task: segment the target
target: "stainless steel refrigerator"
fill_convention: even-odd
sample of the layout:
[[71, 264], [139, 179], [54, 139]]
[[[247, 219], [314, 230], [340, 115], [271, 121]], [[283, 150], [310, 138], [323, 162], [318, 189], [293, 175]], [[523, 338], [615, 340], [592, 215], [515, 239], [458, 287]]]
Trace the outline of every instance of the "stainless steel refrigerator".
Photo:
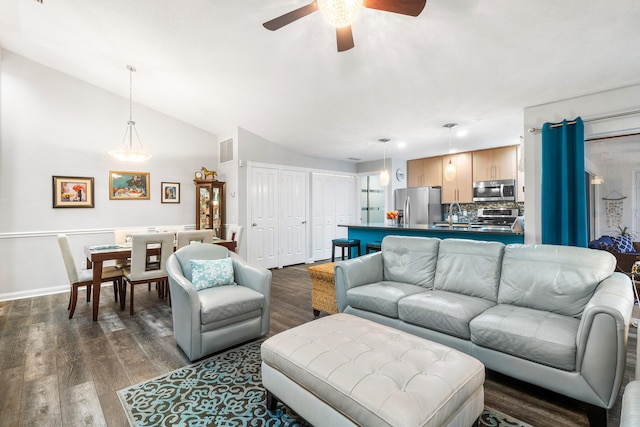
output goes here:
[[433, 224], [434, 222], [442, 220], [441, 195], [441, 187], [411, 187], [404, 189], [396, 189], [394, 194], [395, 208], [398, 212], [398, 217], [399, 225], [424, 224]]

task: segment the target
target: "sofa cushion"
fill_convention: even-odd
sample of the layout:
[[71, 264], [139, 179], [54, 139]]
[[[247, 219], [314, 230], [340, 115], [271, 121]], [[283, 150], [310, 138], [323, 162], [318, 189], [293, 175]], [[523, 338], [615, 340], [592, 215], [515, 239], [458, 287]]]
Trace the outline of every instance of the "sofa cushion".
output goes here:
[[380, 314], [394, 318], [398, 318], [398, 301], [407, 296], [427, 291], [422, 287], [405, 283], [386, 281], [351, 288], [347, 292], [347, 304], [352, 307]]
[[606, 235], [590, 242], [589, 241], [588, 247], [592, 249], [613, 250], [617, 250], [613, 241], [612, 237]]
[[398, 317], [405, 322], [420, 326], [468, 340], [470, 339], [469, 321], [490, 307], [494, 306], [495, 302], [484, 299], [446, 291], [432, 290], [405, 297], [398, 302]]
[[432, 287], [435, 274], [440, 239], [434, 238], [395, 236], [385, 236], [382, 242], [383, 272], [384, 280], [407, 283], [422, 286], [428, 288]]
[[501, 272], [504, 244], [497, 242], [480, 241], [456, 239], [444, 239], [439, 246], [436, 273], [434, 281], [434, 289], [448, 291], [486, 299], [496, 302]]
[[257, 313], [256, 317], [259, 317], [264, 303], [264, 295], [247, 287], [230, 285], [225, 285], [204, 289], [198, 292], [201, 308], [201, 324], [205, 325], [222, 320], [245, 316], [248, 313]]
[[613, 272], [616, 265], [616, 258], [608, 252], [574, 247], [551, 245], [528, 245], [510, 244], [505, 247], [498, 297], [498, 304], [509, 304], [541, 310], [569, 316], [580, 316], [586, 304], [593, 294], [599, 283]]
[[575, 370], [576, 347], [576, 337], [579, 324], [579, 320], [573, 317], [560, 315], [544, 311], [504, 304], [499, 304], [488, 309], [479, 315], [470, 322], [471, 340], [474, 344], [512, 355], [538, 363], [569, 371]]
[[632, 241], [629, 236], [613, 236], [612, 239], [618, 252], [623, 253], [634, 253], [635, 249]]

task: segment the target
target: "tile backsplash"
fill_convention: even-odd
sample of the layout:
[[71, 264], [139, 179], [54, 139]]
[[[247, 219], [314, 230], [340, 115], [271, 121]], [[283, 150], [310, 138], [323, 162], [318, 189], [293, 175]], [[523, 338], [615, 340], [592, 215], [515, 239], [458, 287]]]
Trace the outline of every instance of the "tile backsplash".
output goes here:
[[[507, 208], [511, 209], [515, 208], [519, 208], [519, 216], [524, 216], [524, 202], [477, 202], [475, 203], [461, 203], [460, 206], [463, 212], [466, 211], [467, 215], [466, 219], [470, 222], [474, 221], [477, 217], [478, 209], [483, 208], [497, 209], [498, 208]], [[449, 204], [443, 204], [442, 207], [443, 219], [446, 219], [449, 209]]]

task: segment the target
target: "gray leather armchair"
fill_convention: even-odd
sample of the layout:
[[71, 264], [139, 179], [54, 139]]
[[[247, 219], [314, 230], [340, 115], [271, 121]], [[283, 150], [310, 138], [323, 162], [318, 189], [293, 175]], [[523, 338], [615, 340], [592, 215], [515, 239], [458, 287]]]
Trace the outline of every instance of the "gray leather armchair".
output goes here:
[[[239, 256], [222, 246], [208, 243], [186, 245], [172, 254], [167, 263], [172, 309], [174, 336], [177, 343], [191, 361], [204, 357], [212, 353], [267, 334], [270, 326], [270, 295], [272, 274], [269, 270], [256, 268], [249, 265]], [[232, 257], [235, 285], [217, 286], [197, 291], [191, 282], [192, 278], [191, 260], [212, 260], [226, 258]]]

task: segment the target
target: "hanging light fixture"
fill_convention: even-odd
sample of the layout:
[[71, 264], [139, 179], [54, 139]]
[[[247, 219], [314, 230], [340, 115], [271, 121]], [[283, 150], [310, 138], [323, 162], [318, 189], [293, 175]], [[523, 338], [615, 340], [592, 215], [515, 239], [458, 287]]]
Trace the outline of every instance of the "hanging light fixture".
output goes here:
[[[446, 166], [444, 170], [444, 176], [445, 180], [449, 182], [454, 180], [456, 176], [456, 166], [451, 162], [451, 158], [449, 158], [449, 162]], [[458, 124], [454, 123], [448, 123], [442, 126], [449, 129], [449, 152], [451, 155], [451, 129]]]
[[317, 0], [317, 5], [324, 18], [328, 23], [337, 28], [349, 26], [354, 22], [360, 10], [362, 9], [364, 2], [363, 0]]
[[390, 179], [389, 173], [386, 168], [386, 142], [390, 141], [389, 140], [388, 138], [380, 138], [378, 141], [383, 143], [383, 169], [380, 174], [379, 180], [381, 185], [386, 187], [389, 183]]
[[[145, 151], [136, 129], [135, 123], [132, 118], [132, 74], [137, 70], [132, 66], [127, 64], [126, 68], [130, 71], [130, 85], [129, 108], [130, 112], [124, 137], [120, 149], [108, 151], [110, 155], [121, 161], [130, 162], [141, 162], [150, 158], [151, 154]], [[137, 146], [134, 148], [133, 140], [134, 132], [137, 140]]]

